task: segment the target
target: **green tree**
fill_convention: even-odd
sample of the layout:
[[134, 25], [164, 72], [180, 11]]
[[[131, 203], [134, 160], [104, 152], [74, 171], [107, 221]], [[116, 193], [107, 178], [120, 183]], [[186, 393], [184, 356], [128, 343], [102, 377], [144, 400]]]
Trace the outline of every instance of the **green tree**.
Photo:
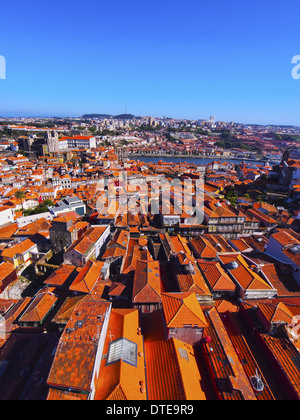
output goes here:
[[15, 192], [15, 197], [19, 200], [21, 200], [22, 209], [23, 211], [23, 200], [25, 197], [25, 192], [20, 190], [19, 190]]
[[229, 201], [231, 205], [235, 206], [236, 204], [236, 200], [237, 202], [238, 195], [235, 190], [236, 189], [232, 188], [228, 190], [225, 195], [226, 200], [228, 200]]

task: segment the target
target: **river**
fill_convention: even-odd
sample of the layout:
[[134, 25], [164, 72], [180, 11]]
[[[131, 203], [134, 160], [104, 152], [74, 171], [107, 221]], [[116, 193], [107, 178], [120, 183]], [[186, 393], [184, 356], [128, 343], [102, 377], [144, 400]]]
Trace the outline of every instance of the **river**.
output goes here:
[[[193, 163], [197, 165], [206, 165], [212, 161], [216, 161], [229, 162], [239, 164], [244, 160], [242, 159], [225, 158], [215, 157], [200, 158], [190, 157], [175, 157], [167, 156], [169, 157], [163, 156], [140, 156], [128, 155], [129, 159], [147, 163], [157, 163], [161, 161], [169, 163], [170, 162], [182, 162]], [[247, 164], [256, 165], [256, 164], [261, 165], [267, 163], [267, 159], [262, 161], [247, 159], [245, 159]], [[274, 164], [273, 161], [270, 165]]]

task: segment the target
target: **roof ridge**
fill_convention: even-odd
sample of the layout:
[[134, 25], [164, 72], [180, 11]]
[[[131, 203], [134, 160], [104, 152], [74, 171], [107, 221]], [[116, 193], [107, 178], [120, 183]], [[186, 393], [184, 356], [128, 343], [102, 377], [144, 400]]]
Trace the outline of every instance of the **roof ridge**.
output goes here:
[[[175, 296], [172, 295], [174, 294], [167, 293], [163, 293], [163, 295], [167, 297], [167, 301], [169, 299], [179, 301], [180, 301], [182, 305], [183, 301], [183, 300]], [[176, 310], [174, 314], [173, 314], [171, 319], [168, 322], [169, 325], [175, 318], [178, 312], [178, 310]]]
[[288, 308], [284, 303], [285, 302], [278, 302], [278, 304], [276, 305], [272, 319], [273, 319], [277, 311], [279, 310], [283, 312], [285, 313], [283, 314], [289, 315], [287, 316], [293, 317], [293, 315]]
[[186, 300], [194, 299], [193, 298], [194, 292], [193, 292], [188, 296], [187, 296], [183, 299], [182, 299], [184, 306], [183, 305], [180, 307], [178, 313], [177, 311], [177, 316], [178, 314], [183, 307], [187, 309], [193, 316], [200, 320], [198, 315], [191, 309], [191, 307], [186, 304]]

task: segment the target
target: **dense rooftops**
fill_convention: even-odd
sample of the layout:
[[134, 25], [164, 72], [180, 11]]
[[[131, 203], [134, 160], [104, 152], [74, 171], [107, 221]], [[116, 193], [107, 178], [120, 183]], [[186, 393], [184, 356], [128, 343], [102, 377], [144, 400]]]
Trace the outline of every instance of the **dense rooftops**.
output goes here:
[[[92, 149], [75, 149], [62, 156], [58, 153], [31, 162], [20, 156], [0, 160], [0, 252], [2, 257], [0, 285], [0, 399], [6, 395], [21, 397], [29, 395], [29, 388], [42, 399], [79, 400], [130, 400], [279, 399], [287, 395], [299, 400], [298, 370], [300, 345], [297, 332], [300, 303], [299, 271], [300, 239], [295, 221], [298, 214], [259, 200], [259, 191], [266, 188], [270, 167], [215, 161], [205, 167], [187, 163], [164, 163], [150, 164], [118, 159], [119, 153], [113, 148], [104, 147]], [[188, 191], [192, 198], [196, 192], [196, 181], [204, 179], [202, 186], [204, 221], [190, 220], [191, 205], [180, 214], [176, 212], [183, 195], [172, 187], [170, 197], [153, 190], [164, 179], [171, 182], [176, 175], [182, 188], [185, 180], [190, 180]], [[46, 214], [34, 213], [50, 197], [54, 204]], [[202, 141], [183, 139], [181, 146], [200, 147]], [[234, 206], [230, 189], [233, 183], [239, 194]], [[22, 217], [23, 207], [33, 210], [30, 219]], [[299, 165], [294, 161], [284, 166], [294, 171]], [[158, 214], [151, 214], [150, 207], [156, 201]], [[25, 198], [19, 199], [14, 195], [22, 189]], [[77, 140], [88, 140], [94, 136], [78, 136]], [[147, 205], [142, 201], [149, 193], [150, 200]], [[77, 208], [77, 204], [81, 206], [79, 213], [67, 210]], [[140, 213], [135, 212], [135, 204], [140, 204]], [[169, 211], [164, 215], [163, 209], [168, 203]], [[291, 188], [291, 194], [297, 194], [297, 188]], [[73, 137], [63, 136], [62, 143]], [[259, 174], [266, 174], [265, 183]]]

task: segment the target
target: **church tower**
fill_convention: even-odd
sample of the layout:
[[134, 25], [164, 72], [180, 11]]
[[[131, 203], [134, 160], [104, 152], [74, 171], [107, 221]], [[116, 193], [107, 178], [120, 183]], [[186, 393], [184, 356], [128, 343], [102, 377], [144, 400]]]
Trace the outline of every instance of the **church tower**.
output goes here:
[[58, 135], [57, 131], [49, 130], [48, 129], [46, 136], [46, 140], [49, 154], [54, 153], [59, 151], [59, 142]]

